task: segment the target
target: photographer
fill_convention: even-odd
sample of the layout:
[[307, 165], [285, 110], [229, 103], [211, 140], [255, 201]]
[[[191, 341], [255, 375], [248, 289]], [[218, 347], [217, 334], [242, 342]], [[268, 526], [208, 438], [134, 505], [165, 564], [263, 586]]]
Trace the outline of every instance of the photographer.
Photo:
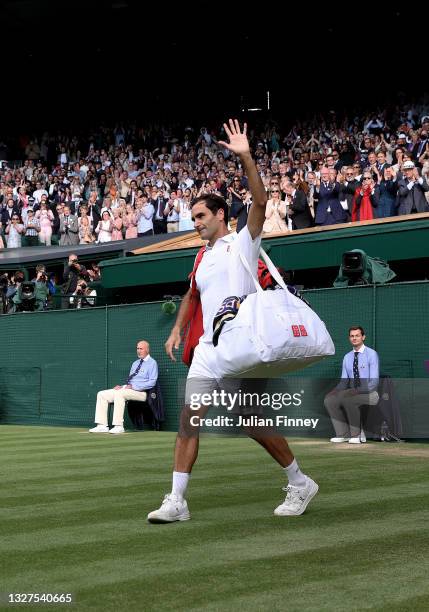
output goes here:
[[79, 276], [83, 277], [87, 274], [85, 267], [79, 264], [77, 255], [73, 253], [69, 254], [68, 262], [64, 265], [63, 278], [64, 282], [62, 288], [63, 297], [62, 302], [62, 308], [69, 309], [70, 302], [69, 300], [70, 294], [75, 294], [78, 282]]
[[92, 307], [96, 305], [96, 300], [97, 294], [95, 289], [91, 289], [88, 285], [84, 277], [79, 277], [74, 295], [70, 297], [70, 307], [79, 309], [86, 307]]
[[5, 273], [0, 276], [0, 314], [6, 314], [8, 309], [8, 304], [7, 293], [9, 286], [9, 280], [8, 275], [9, 274]]
[[35, 285], [36, 306], [35, 310], [43, 310], [46, 306], [49, 293], [48, 282], [48, 278], [46, 273], [46, 269], [44, 264], [38, 264], [36, 267], [36, 277], [32, 281]]

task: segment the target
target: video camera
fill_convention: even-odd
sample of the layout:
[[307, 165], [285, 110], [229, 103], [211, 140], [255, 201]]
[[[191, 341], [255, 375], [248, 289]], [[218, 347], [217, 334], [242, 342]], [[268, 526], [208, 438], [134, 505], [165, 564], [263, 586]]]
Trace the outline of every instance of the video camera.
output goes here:
[[36, 295], [35, 284], [34, 282], [24, 281], [18, 289], [17, 294], [16, 307], [15, 312], [32, 312], [36, 310]]

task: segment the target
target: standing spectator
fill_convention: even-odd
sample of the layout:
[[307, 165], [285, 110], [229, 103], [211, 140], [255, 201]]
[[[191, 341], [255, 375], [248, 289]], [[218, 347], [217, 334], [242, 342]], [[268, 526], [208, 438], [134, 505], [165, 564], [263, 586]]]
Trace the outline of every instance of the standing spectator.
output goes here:
[[17, 205], [14, 201], [12, 197], [8, 197], [6, 201], [6, 207], [2, 209], [1, 216], [1, 220], [3, 227], [6, 227], [7, 225], [12, 219], [14, 215], [19, 215], [19, 210]]
[[146, 196], [143, 196], [137, 200], [137, 208], [136, 212], [137, 220], [137, 225], [138, 237], [149, 235], [153, 235], [153, 224], [154, 208], [151, 202], [148, 201]]
[[95, 232], [98, 236], [98, 243], [104, 243], [112, 241], [112, 234], [114, 227], [112, 219], [110, 214], [108, 210], [103, 210], [102, 217], [95, 230]]
[[8, 222], [6, 227], [5, 232], [7, 236], [7, 248], [20, 248], [22, 244], [22, 235], [24, 231], [24, 225], [20, 221], [19, 216], [15, 213], [12, 217], [11, 221]]
[[171, 233], [179, 231], [179, 203], [176, 191], [171, 191], [170, 198], [167, 203], [164, 210], [164, 216], [166, 217], [167, 227], [167, 233]]
[[236, 232], [239, 233], [247, 224], [248, 216], [249, 212], [252, 202], [251, 192], [243, 187], [240, 190], [239, 194], [242, 201], [241, 204], [241, 208], [237, 209], [237, 221]]
[[398, 180], [398, 215], [428, 212], [429, 208], [425, 195], [429, 190], [428, 184], [424, 178], [420, 176], [417, 169], [412, 161], [405, 161], [402, 168], [404, 177]]
[[92, 244], [95, 240], [90, 223], [89, 216], [83, 216], [80, 218], [79, 229], [79, 244]]
[[39, 182], [36, 182], [36, 189], [33, 193], [33, 198], [36, 205], [40, 203], [42, 195], [46, 195], [48, 198], [48, 193], [45, 188], [43, 183], [41, 181], [37, 181]]
[[340, 190], [339, 197], [340, 203], [346, 212], [347, 216], [347, 221], [351, 221], [353, 206], [353, 201], [356, 191], [360, 185], [359, 181], [356, 178], [357, 169], [352, 166], [349, 166], [344, 168], [344, 181], [340, 183]]
[[152, 192], [152, 198], [151, 203], [154, 209], [153, 222], [153, 228], [155, 234], [161, 234], [167, 232], [167, 225], [166, 220], [164, 216], [164, 211], [168, 200], [163, 197], [163, 193], [164, 193], [162, 189], [153, 189]]
[[52, 233], [52, 228], [54, 220], [54, 216], [51, 210], [48, 209], [47, 201], [42, 201], [40, 205], [40, 209], [36, 213], [36, 219], [39, 224], [39, 237], [40, 243], [49, 246], [51, 245]]
[[[179, 207], [179, 231], [189, 231], [194, 230], [194, 223], [192, 220], [191, 193], [190, 189], [186, 189], [183, 193], [183, 197], [179, 198], [180, 202]], [[180, 193], [178, 189], [178, 195]]]
[[78, 221], [77, 216], [71, 215], [70, 211], [70, 207], [67, 203], [64, 207], [64, 213], [60, 219], [60, 226], [59, 230], [60, 234], [60, 245], [62, 246], [75, 245], [79, 243], [79, 237], [78, 230], [79, 232]]
[[136, 238], [137, 236], [137, 217], [136, 213], [131, 204], [126, 204], [126, 211], [124, 217], [124, 227], [126, 228], [125, 239]]
[[39, 236], [40, 225], [38, 219], [35, 217], [33, 209], [29, 208], [24, 222], [24, 233], [26, 246], [38, 246], [39, 241], [38, 234]]
[[339, 200], [340, 186], [338, 182], [333, 182], [330, 178], [329, 168], [323, 167], [320, 174], [321, 178], [318, 187], [318, 202], [315, 221], [316, 225], [322, 225], [322, 226], [342, 223], [347, 221], [347, 215], [341, 205]]
[[280, 190], [278, 187], [271, 190], [270, 199], [268, 199], [265, 214], [265, 221], [263, 227], [263, 232], [267, 233], [288, 232], [288, 227], [286, 217], [286, 202], [280, 199]]
[[353, 203], [352, 216], [352, 221], [359, 221], [370, 220], [374, 218], [374, 208], [377, 203], [374, 197], [375, 187], [374, 181], [368, 169], [363, 173], [362, 186], [356, 190]]
[[295, 188], [294, 184], [290, 183], [285, 186], [286, 193], [288, 200], [288, 215], [292, 223], [292, 230], [310, 228], [313, 224], [313, 220], [309, 208], [307, 198], [304, 191]]
[[395, 173], [392, 167], [385, 165], [382, 171], [382, 177], [378, 184], [375, 187], [374, 197], [377, 209], [376, 214], [377, 218], [382, 218], [394, 216], [396, 213], [395, 207], [398, 189], [397, 186]]
[[122, 240], [123, 238], [122, 232], [123, 224], [122, 213], [122, 209], [116, 207], [113, 210], [113, 227], [111, 240], [113, 241]]

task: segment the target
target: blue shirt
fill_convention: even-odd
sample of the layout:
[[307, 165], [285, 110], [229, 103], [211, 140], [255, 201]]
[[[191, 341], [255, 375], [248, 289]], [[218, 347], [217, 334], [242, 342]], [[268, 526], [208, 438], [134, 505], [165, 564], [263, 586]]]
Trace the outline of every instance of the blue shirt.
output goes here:
[[[136, 376], [134, 376], [130, 383], [132, 390], [141, 391], [155, 387], [158, 376], [158, 368], [157, 363], [149, 354], [143, 361], [140, 370]], [[140, 362], [140, 359], [138, 359], [132, 363], [130, 370], [130, 376], [135, 372]]]
[[[377, 390], [379, 382], [379, 359], [376, 351], [363, 345], [358, 352], [358, 364], [360, 380], [360, 385], [356, 390], [361, 393], [369, 393]], [[354, 375], [353, 372], [354, 355], [355, 351], [352, 350], [344, 356], [342, 368], [341, 380], [336, 389], [340, 390], [349, 388], [353, 388]]]

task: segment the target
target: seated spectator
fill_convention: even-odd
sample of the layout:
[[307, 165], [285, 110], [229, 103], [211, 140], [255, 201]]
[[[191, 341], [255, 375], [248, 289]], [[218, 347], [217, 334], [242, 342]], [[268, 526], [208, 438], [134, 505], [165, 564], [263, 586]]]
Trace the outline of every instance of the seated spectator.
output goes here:
[[[158, 377], [158, 367], [156, 362], [149, 354], [150, 349], [148, 341], [140, 340], [137, 344], [137, 353], [138, 359], [132, 363], [126, 383], [122, 385], [117, 385], [112, 389], [105, 390], [98, 392], [95, 417], [96, 427], [89, 430], [92, 433], [104, 433], [119, 434], [124, 433], [124, 418], [125, 400], [131, 400], [144, 402], [148, 399], [146, 391], [155, 387]], [[113, 402], [114, 406], [112, 423], [113, 427], [109, 431], [108, 422], [108, 405]]]
[[349, 340], [354, 350], [346, 354], [343, 360], [341, 379], [340, 383], [325, 397], [324, 404], [331, 418], [336, 435], [330, 441], [334, 443], [348, 442], [353, 443], [360, 443], [366, 440], [361, 432], [361, 422], [360, 405], [377, 405], [379, 397], [377, 392], [379, 381], [379, 359], [376, 352], [364, 344], [365, 334], [361, 325], [349, 328]]

